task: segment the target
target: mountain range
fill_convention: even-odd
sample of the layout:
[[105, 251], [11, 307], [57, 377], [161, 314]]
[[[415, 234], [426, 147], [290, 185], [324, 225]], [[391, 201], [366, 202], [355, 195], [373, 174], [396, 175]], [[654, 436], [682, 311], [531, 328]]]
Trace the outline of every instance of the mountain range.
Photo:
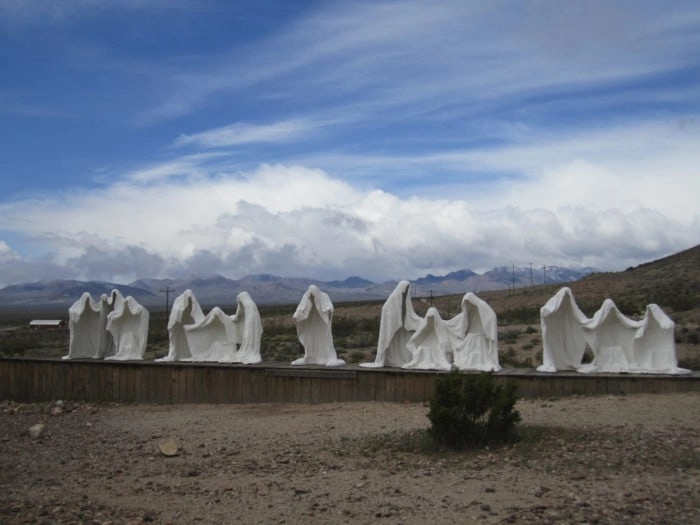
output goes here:
[[[68, 307], [87, 291], [95, 298], [116, 288], [125, 296], [131, 295], [140, 303], [150, 308], [163, 307], [187, 289], [191, 289], [202, 306], [224, 306], [234, 304], [238, 293], [246, 290], [258, 304], [295, 304], [311, 284], [315, 284], [330, 296], [333, 301], [352, 301], [386, 299], [399, 281], [376, 283], [354, 275], [342, 281], [323, 281], [302, 277], [289, 278], [266, 274], [248, 275], [238, 280], [221, 276], [162, 279], [142, 278], [126, 285], [100, 281], [51, 280], [11, 285], [0, 289], [0, 307], [63, 306]], [[504, 266], [479, 274], [467, 269], [451, 272], [443, 276], [428, 275], [411, 281], [414, 296], [441, 295], [525, 287], [533, 285], [576, 281], [594, 272], [592, 268], [569, 268], [553, 266], [537, 269], [530, 267], [508, 267]]]

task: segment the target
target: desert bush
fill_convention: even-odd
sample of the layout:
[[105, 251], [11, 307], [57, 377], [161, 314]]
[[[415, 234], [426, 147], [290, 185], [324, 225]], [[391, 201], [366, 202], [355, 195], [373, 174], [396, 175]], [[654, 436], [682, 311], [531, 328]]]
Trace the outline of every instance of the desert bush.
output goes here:
[[514, 407], [516, 400], [516, 384], [512, 380], [503, 385], [497, 385], [491, 373], [466, 375], [454, 369], [451, 373], [436, 379], [434, 394], [431, 399], [428, 417], [431, 423], [429, 433], [436, 444], [458, 449], [473, 445], [483, 445], [506, 442], [516, 438], [516, 425], [520, 420], [520, 414]]
[[520, 335], [520, 331], [515, 329], [510, 329], [502, 331], [498, 334], [499, 341], [506, 343], [512, 343], [516, 342]]
[[540, 313], [540, 307], [535, 305], [531, 306], [523, 306], [504, 310], [498, 313], [498, 323], [502, 325], [519, 324], [534, 324], [539, 323]]

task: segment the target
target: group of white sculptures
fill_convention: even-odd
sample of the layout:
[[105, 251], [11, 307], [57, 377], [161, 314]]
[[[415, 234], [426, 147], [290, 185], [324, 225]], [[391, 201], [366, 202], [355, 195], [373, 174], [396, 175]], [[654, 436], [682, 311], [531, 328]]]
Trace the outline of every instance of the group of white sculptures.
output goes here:
[[[569, 288], [562, 288], [541, 309], [541, 324], [543, 344], [543, 363], [537, 371], [575, 370], [581, 372], [611, 372], [679, 374], [690, 372], [678, 367], [675, 353], [674, 322], [655, 304], [648, 305], [644, 319], [637, 321], [626, 318], [609, 298], [605, 300], [600, 310], [590, 320], [578, 307]], [[461, 312], [451, 319], [443, 320], [436, 308], [430, 307], [423, 318], [413, 310], [409, 281], [401, 281], [383, 305], [376, 357], [373, 362], [359, 364], [365, 368], [399, 367], [405, 369], [499, 371], [497, 317], [492, 307], [471, 292], [464, 295], [461, 304]], [[255, 364], [262, 362], [260, 350], [263, 328], [257, 306], [247, 292], [238, 293], [236, 313], [229, 316], [216, 306], [205, 316], [191, 289], [187, 290], [174, 301], [168, 321], [169, 353], [156, 361], [187, 361]], [[96, 302], [87, 291], [69, 309], [70, 344], [68, 355], [63, 359], [82, 358], [129, 360], [143, 359], [148, 333], [149, 312], [131, 297], [124, 298], [116, 289], [109, 296], [105, 294]], [[345, 365], [345, 361], [337, 357], [332, 334], [333, 305], [328, 295], [312, 284], [304, 294], [293, 316], [299, 340], [304, 348], [304, 356], [293, 361], [291, 365], [322, 365], [331, 367]], [[586, 347], [592, 351], [593, 361], [587, 364], [582, 363]]]

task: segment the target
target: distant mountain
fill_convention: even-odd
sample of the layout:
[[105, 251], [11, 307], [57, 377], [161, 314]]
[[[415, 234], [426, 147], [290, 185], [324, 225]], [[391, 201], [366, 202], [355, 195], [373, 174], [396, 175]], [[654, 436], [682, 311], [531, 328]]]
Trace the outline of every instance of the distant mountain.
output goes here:
[[[70, 306], [86, 291], [96, 298], [117, 288], [126, 296], [130, 295], [147, 307], [165, 307], [166, 296], [169, 304], [186, 289], [191, 289], [202, 306], [232, 306], [238, 293], [246, 290], [258, 304], [295, 304], [310, 284], [316, 284], [335, 301], [348, 301], [385, 299], [396, 286], [397, 280], [375, 283], [357, 276], [353, 276], [341, 281], [320, 281], [309, 278], [291, 278], [265, 274], [247, 276], [236, 280], [217, 275], [207, 277], [195, 276], [190, 278], [168, 279], [141, 278], [127, 285], [95, 281], [42, 281], [8, 286], [0, 290], [0, 307], [38, 305]], [[518, 288], [542, 283], [544, 278], [549, 283], [568, 282], [575, 281], [593, 272], [590, 268], [577, 269], [556, 267], [549, 267], [536, 271], [527, 267], [499, 267], [480, 275], [468, 269], [451, 272], [443, 276], [429, 274], [412, 282], [413, 293], [417, 296], [442, 295], [505, 289], [514, 286]]]

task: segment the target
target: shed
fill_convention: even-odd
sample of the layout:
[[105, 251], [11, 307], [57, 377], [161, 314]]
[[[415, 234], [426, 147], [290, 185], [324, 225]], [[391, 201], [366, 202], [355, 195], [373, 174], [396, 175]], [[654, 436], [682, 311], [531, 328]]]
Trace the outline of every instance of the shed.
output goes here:
[[66, 324], [64, 320], [44, 320], [38, 319], [40, 320], [32, 320], [29, 324], [30, 327], [36, 329], [46, 329], [65, 328]]

